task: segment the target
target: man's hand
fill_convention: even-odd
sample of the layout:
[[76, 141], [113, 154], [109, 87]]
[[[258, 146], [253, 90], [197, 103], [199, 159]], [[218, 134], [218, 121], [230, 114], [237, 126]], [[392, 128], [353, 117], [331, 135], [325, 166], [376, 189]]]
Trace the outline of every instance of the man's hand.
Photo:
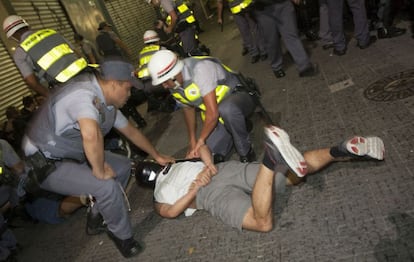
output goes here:
[[197, 176], [190, 185], [189, 190], [198, 190], [198, 189], [207, 185], [211, 182], [211, 178], [213, 175], [209, 168], [205, 167], [204, 168]]
[[301, 0], [291, 0], [295, 5], [299, 5], [301, 2]]

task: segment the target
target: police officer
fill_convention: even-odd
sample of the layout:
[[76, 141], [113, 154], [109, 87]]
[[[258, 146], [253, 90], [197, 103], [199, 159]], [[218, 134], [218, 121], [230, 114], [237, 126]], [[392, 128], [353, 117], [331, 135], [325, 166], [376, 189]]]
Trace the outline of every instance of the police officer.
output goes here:
[[[207, 144], [215, 155], [226, 157], [234, 144], [242, 162], [250, 162], [256, 159], [246, 125], [246, 118], [254, 111], [255, 103], [253, 99], [247, 92], [237, 91], [237, 87], [240, 83], [237, 75], [215, 58], [209, 57], [192, 57], [181, 60], [172, 52], [168, 50], [161, 50], [154, 54], [148, 64], [148, 68], [152, 78], [152, 84], [157, 85], [161, 84], [170, 91], [175, 99], [182, 105], [190, 141], [187, 157], [197, 157], [200, 146]], [[198, 138], [196, 138], [196, 108], [200, 109], [204, 123]]]
[[49, 89], [40, 83], [44, 78], [49, 86], [49, 88], [67, 81], [84, 70], [87, 66], [87, 61], [83, 58], [78, 56], [68, 42], [59, 34], [53, 30], [49, 29], [40, 30], [35, 32], [29, 29], [29, 25], [22, 17], [15, 15], [10, 15], [3, 21], [3, 29], [7, 37], [13, 39], [20, 43], [13, 56], [15, 63], [22, 75], [25, 82], [30, 89], [44, 96], [48, 96]]
[[[243, 48], [242, 55], [244, 55], [246, 51], [250, 53], [251, 59], [251, 63], [255, 63], [259, 61], [259, 59], [263, 60], [267, 60], [267, 53], [265, 47], [263, 35], [263, 31], [259, 27], [253, 16], [251, 12], [251, 8], [252, 0], [227, 0], [229, 5], [230, 10], [233, 15], [234, 20], [240, 32], [241, 38], [242, 36]], [[218, 23], [223, 24], [222, 18], [223, 0], [217, 0]]]
[[137, 254], [143, 249], [134, 239], [124, 197], [123, 190], [127, 185], [131, 169], [131, 164], [128, 158], [104, 150], [103, 137], [113, 127], [137, 146], [146, 152], [162, 165], [172, 161], [172, 158], [160, 154], [140, 131], [130, 124], [118, 109], [124, 105], [129, 97], [132, 85], [136, 79], [132, 74], [134, 70], [133, 66], [124, 61], [105, 61], [101, 66], [101, 74], [85, 73], [69, 82], [52, 95], [33, 119], [24, 139], [23, 148], [28, 160], [33, 168], [33, 176], [37, 177], [40, 188], [60, 194], [73, 196], [92, 195], [96, 200], [90, 213], [101, 215], [102, 220], [106, 222], [108, 234], [124, 257], [129, 257]]
[[156, 7], [161, 7], [163, 11], [168, 15], [167, 20], [168, 26], [164, 26], [164, 30], [167, 34], [173, 32], [177, 33], [180, 37], [185, 54], [189, 56], [194, 55], [200, 55], [202, 54], [198, 47], [198, 41], [196, 38], [195, 18], [191, 9], [185, 4], [183, 0], [148, 0], [146, 1]]
[[[298, 32], [295, 10], [291, 0], [279, 0], [275, 1], [269, 0], [256, 0], [254, 6], [254, 14], [264, 32], [266, 47], [269, 56], [271, 67], [276, 78], [280, 78], [286, 75], [283, 69], [283, 55], [280, 37], [282, 37], [286, 47], [293, 59], [299, 72], [299, 77], [315, 76], [318, 72], [316, 65], [312, 64], [299, 37]], [[293, 0], [295, 3], [299, 3], [299, 0]]]
[[166, 48], [160, 45], [160, 38], [156, 31], [152, 30], [146, 30], [143, 36], [143, 41], [145, 45], [139, 54], [139, 64], [137, 70], [137, 76], [139, 80], [143, 83], [143, 88], [147, 99], [148, 107], [148, 111], [158, 110], [163, 111], [172, 112], [175, 108], [175, 101], [171, 97], [168, 91], [159, 86], [154, 87], [151, 82], [151, 78], [150, 74], [148, 70], [148, 63], [154, 53], [160, 50], [165, 50]]

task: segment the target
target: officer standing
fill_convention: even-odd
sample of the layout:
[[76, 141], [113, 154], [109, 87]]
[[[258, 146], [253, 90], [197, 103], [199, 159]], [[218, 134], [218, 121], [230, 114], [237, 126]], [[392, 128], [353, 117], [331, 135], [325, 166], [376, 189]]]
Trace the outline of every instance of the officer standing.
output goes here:
[[40, 83], [44, 79], [50, 87], [66, 82], [70, 79], [84, 70], [87, 66], [87, 61], [83, 58], [78, 56], [74, 50], [66, 40], [59, 34], [53, 30], [49, 29], [40, 30], [35, 32], [29, 29], [29, 25], [22, 17], [15, 15], [10, 15], [3, 21], [3, 29], [7, 37], [13, 39], [20, 44], [16, 49], [13, 58], [25, 82], [30, 89], [46, 97], [49, 93], [49, 89]]
[[131, 53], [126, 45], [118, 36], [112, 29], [112, 25], [111, 25], [104, 21], [99, 24], [98, 30], [99, 32], [96, 38], [96, 43], [99, 51], [102, 56], [106, 59], [112, 59], [115, 57], [120, 57], [126, 59], [131, 56]]
[[[254, 14], [264, 32], [265, 42], [267, 46], [267, 50], [274, 75], [278, 78], [284, 77], [286, 75], [283, 69], [283, 55], [280, 37], [284, 40], [285, 46], [291, 55], [297, 67], [300, 77], [315, 76], [318, 72], [316, 65], [312, 64], [299, 37], [298, 32], [295, 10], [291, 0], [282, 0], [273, 1], [263, 0], [257, 0], [254, 5]], [[299, 3], [299, 0], [292, 0], [296, 3]]]
[[[226, 157], [234, 144], [241, 162], [250, 162], [255, 160], [256, 158], [246, 126], [246, 118], [252, 114], [255, 107], [255, 103], [252, 97], [246, 92], [237, 89], [241, 83], [237, 75], [217, 59], [210, 57], [192, 57], [181, 60], [172, 52], [168, 50], [161, 50], [153, 55], [148, 65], [152, 80], [153, 86], [161, 84], [170, 91], [175, 99], [182, 105], [189, 137], [189, 148], [187, 154], [189, 158], [197, 157], [200, 146], [207, 144], [216, 156]], [[198, 140], [196, 136], [196, 108], [200, 109], [204, 122]]]
[[[259, 59], [263, 61], [267, 59], [267, 53], [265, 49], [264, 39], [262, 30], [259, 27], [251, 11], [252, 0], [227, 0], [229, 5], [230, 10], [233, 15], [234, 20], [240, 32], [242, 38], [243, 46], [242, 55], [245, 55], [247, 51], [251, 57], [251, 63], [253, 64], [259, 61]], [[218, 23], [221, 24], [223, 23], [222, 18], [223, 4], [223, 0], [218, 0], [217, 3]]]
[[198, 41], [196, 38], [195, 18], [191, 9], [185, 4], [183, 0], [148, 0], [146, 1], [156, 7], [161, 7], [163, 11], [168, 15], [167, 20], [168, 25], [163, 28], [166, 33], [168, 34], [173, 32], [177, 33], [180, 37], [185, 54], [189, 56], [202, 54], [198, 47]]
[[129, 97], [132, 85], [136, 78], [131, 74], [134, 70], [132, 65], [122, 61], [105, 61], [101, 66], [101, 74], [85, 73], [69, 82], [52, 95], [33, 119], [24, 139], [23, 148], [26, 156], [33, 169], [33, 174], [39, 182], [40, 188], [60, 194], [73, 196], [90, 195], [96, 199], [92, 208], [91, 212], [106, 222], [108, 235], [112, 239], [123, 256], [128, 257], [138, 254], [143, 248], [134, 240], [123, 191], [127, 184], [131, 169], [131, 163], [127, 157], [104, 151], [103, 138], [113, 127], [137, 146], [146, 152], [162, 165], [174, 161], [171, 157], [160, 154], [140, 131], [130, 124], [118, 109], [124, 105]]

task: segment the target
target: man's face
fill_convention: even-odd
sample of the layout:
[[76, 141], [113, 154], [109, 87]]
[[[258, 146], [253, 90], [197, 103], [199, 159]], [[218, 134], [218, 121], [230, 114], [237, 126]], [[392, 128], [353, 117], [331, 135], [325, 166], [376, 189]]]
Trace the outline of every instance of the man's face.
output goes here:
[[174, 89], [179, 87], [182, 86], [183, 82], [182, 74], [180, 73], [177, 75], [176, 75], [174, 79], [170, 79], [162, 83], [162, 86], [166, 89]]
[[113, 81], [112, 91], [113, 95], [112, 97], [113, 105], [118, 108], [122, 108], [125, 104], [129, 98], [131, 93], [131, 89], [132, 85], [129, 81]]
[[151, 0], [151, 2], [150, 2], [152, 5], [157, 7], [160, 6], [160, 0]]

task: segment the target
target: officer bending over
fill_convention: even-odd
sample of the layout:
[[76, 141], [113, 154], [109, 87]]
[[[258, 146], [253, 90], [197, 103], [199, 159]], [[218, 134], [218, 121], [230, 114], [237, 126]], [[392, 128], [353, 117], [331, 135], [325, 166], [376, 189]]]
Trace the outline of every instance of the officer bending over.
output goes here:
[[[168, 50], [160, 50], [153, 55], [148, 65], [152, 80], [154, 86], [161, 84], [172, 93], [173, 97], [182, 105], [190, 141], [187, 158], [197, 157], [199, 149], [202, 145], [207, 144], [214, 154], [226, 157], [234, 145], [240, 157], [240, 162], [249, 162], [254, 161], [256, 157], [251, 144], [249, 133], [246, 127], [246, 120], [253, 112], [256, 105], [253, 97], [248, 92], [244, 92], [238, 75], [229, 68], [221, 63], [217, 58], [209, 57], [191, 57], [180, 60], [174, 53]], [[196, 108], [201, 109], [201, 115], [204, 121], [199, 137], [196, 139]]]
[[174, 161], [171, 157], [160, 154], [140, 131], [132, 125], [118, 109], [126, 103], [135, 80], [132, 74], [134, 70], [133, 66], [123, 61], [105, 61], [101, 67], [101, 74], [86, 72], [64, 85], [48, 99], [34, 117], [23, 141], [23, 149], [33, 169], [29, 177], [39, 182], [41, 189], [72, 196], [91, 195], [96, 199], [91, 211], [106, 222], [108, 235], [112, 239], [123, 256], [128, 257], [138, 254], [143, 248], [134, 240], [132, 230], [125, 202], [123, 190], [127, 185], [130, 174], [131, 164], [128, 158], [104, 150], [103, 138], [113, 127], [137, 146], [146, 152], [161, 165]]

